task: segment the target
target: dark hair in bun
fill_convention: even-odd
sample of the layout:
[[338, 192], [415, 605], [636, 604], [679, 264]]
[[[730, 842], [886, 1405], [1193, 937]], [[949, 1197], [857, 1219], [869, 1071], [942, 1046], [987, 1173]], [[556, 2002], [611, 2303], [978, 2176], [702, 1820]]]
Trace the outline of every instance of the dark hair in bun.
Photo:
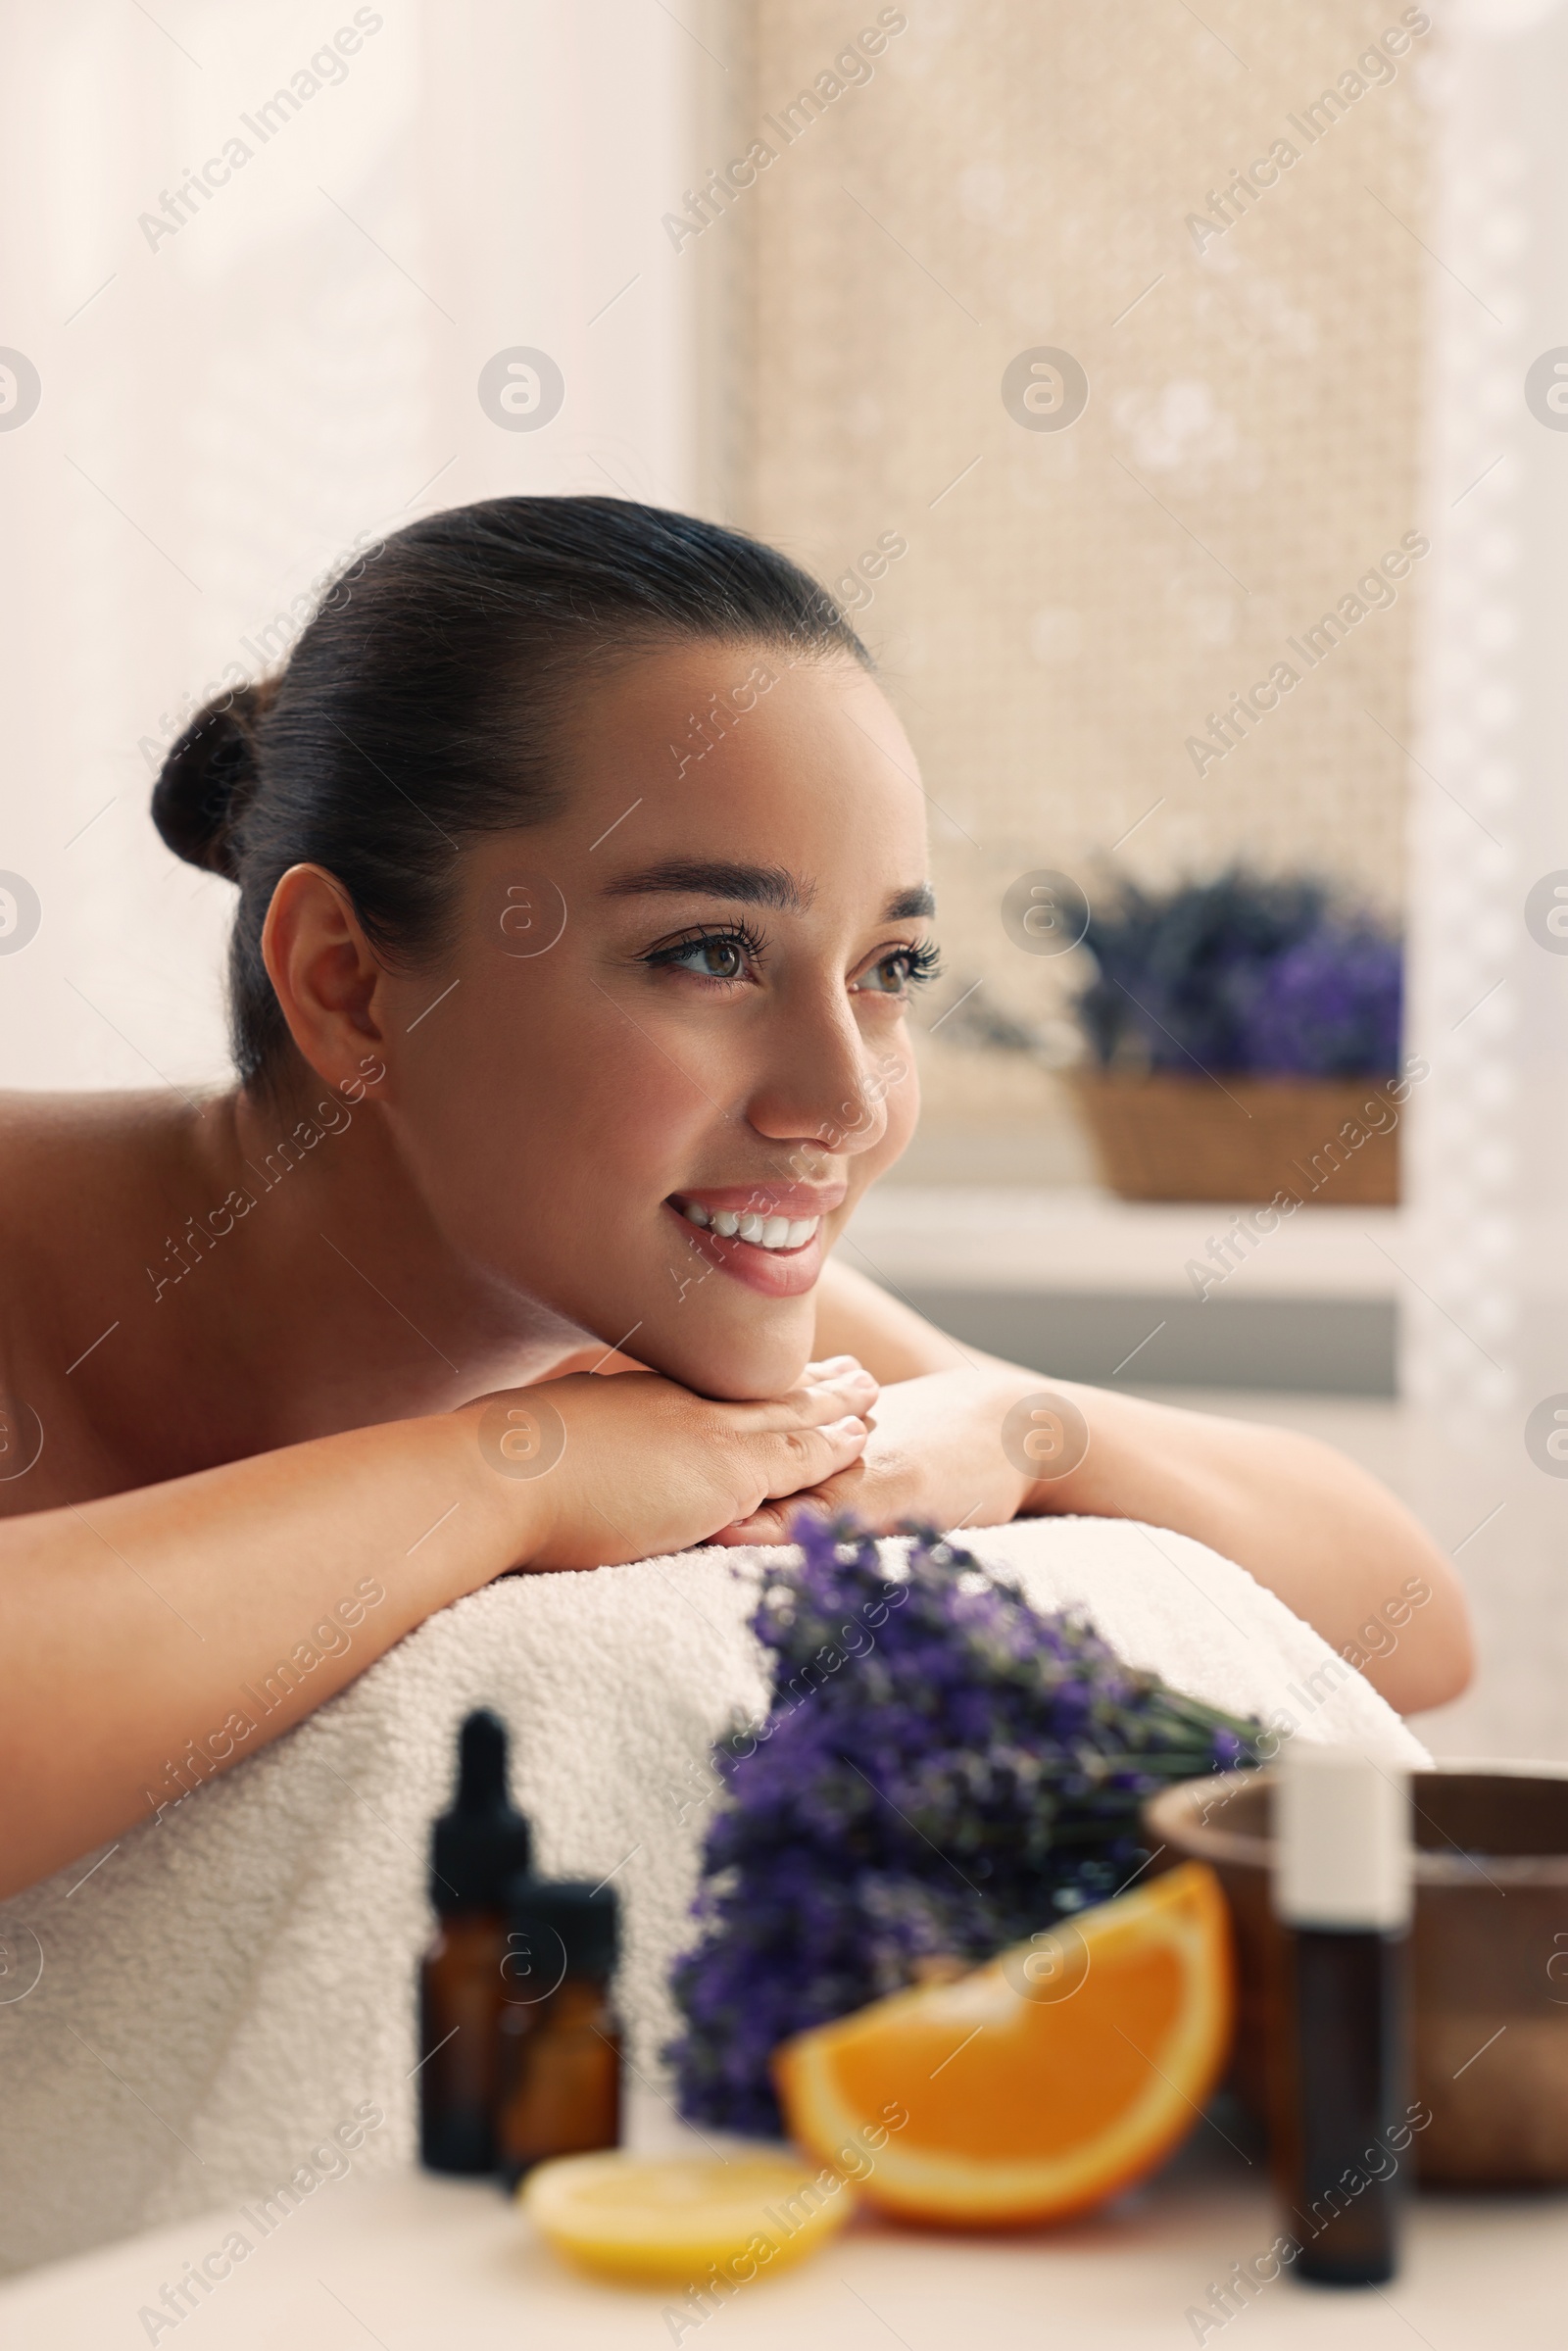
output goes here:
[[276, 680], [238, 687], [210, 703], [189, 725], [167, 756], [154, 790], [151, 807], [154, 823], [167, 845], [186, 861], [237, 882], [241, 868], [235, 829], [261, 778], [258, 727], [276, 693]]
[[261, 955], [261, 932], [277, 880], [297, 862], [320, 863], [344, 886], [367, 935], [389, 962], [423, 960], [448, 941], [460, 851], [480, 836], [548, 819], [562, 803], [557, 749], [564, 706], [584, 680], [660, 642], [702, 640], [787, 647], [803, 657], [840, 652], [871, 665], [853, 625], [816, 582], [783, 555], [730, 528], [665, 510], [599, 497], [513, 497], [486, 501], [418, 520], [372, 549], [332, 583], [280, 676], [225, 694], [203, 710], [168, 755], [153, 795], [153, 820], [175, 854], [239, 885], [229, 955], [229, 1020], [234, 1060], [245, 1082], [277, 1077], [290, 1039]]

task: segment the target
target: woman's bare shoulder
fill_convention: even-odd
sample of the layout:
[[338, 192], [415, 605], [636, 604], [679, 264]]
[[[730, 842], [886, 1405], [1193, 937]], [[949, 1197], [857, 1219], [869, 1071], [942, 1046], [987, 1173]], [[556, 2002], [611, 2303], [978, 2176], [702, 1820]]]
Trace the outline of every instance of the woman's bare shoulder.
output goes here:
[[[46, 1210], [56, 1230], [74, 1213], [94, 1217], [105, 1199], [138, 1177], [151, 1177], [167, 1144], [172, 1145], [181, 1125], [192, 1115], [169, 1091], [28, 1091], [0, 1088], [0, 1239], [25, 1248], [29, 1221]], [[34, 1226], [32, 1238], [42, 1244], [45, 1234]]]
[[159, 1153], [153, 1138], [169, 1115], [164, 1098], [150, 1094], [0, 1091], [0, 1345], [7, 1322], [30, 1299], [35, 1303], [56, 1293], [61, 1275], [101, 1250], [109, 1231], [146, 1181], [143, 1171]]
[[96, 1336], [95, 1315], [110, 1324], [123, 1282], [121, 1269], [133, 1261], [132, 1235], [157, 1188], [158, 1170], [180, 1108], [177, 1098], [149, 1092], [40, 1092], [0, 1089], [0, 1519], [25, 1513], [81, 1494], [110, 1491], [124, 1482], [122, 1469], [87, 1402], [73, 1358]]
[[145, 1137], [170, 1121], [172, 1098], [169, 1090], [40, 1090], [0, 1088], [0, 1159], [33, 1149], [68, 1149], [84, 1142], [112, 1143], [122, 1138]]

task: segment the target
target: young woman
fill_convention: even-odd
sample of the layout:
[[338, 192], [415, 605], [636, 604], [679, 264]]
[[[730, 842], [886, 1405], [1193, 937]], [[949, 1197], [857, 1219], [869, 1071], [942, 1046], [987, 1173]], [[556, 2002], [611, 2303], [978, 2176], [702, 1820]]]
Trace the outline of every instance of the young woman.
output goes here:
[[[512, 1568], [590, 1568], [710, 1542], [778, 1541], [803, 1497], [873, 1524], [997, 1525], [1023, 1510], [1126, 1515], [1188, 1532], [1241, 1562], [1340, 1646], [1412, 1576], [1431, 1593], [1372, 1677], [1406, 1709], [1440, 1703], [1466, 1681], [1469, 1636], [1456, 1578], [1403, 1510], [1355, 1467], [1303, 1439], [1076, 1388], [1089, 1449], [1064, 1475], [1034, 1482], [1002, 1425], [1041, 1377], [965, 1350], [831, 1257], [859, 1196], [904, 1149], [917, 1114], [907, 1011], [935, 960], [916, 762], [848, 620], [784, 558], [719, 526], [612, 500], [516, 497], [441, 514], [400, 532], [331, 592], [279, 678], [213, 704], [169, 755], [152, 812], [170, 846], [238, 886], [229, 980], [237, 1086], [216, 1095], [10, 1096], [0, 1129], [0, 1626], [13, 1683], [0, 1722], [0, 1892], [21, 1888], [159, 1810], [176, 1758], [210, 1772], [311, 1711], [431, 1612]], [[266, 1721], [241, 1693], [293, 1660]]]

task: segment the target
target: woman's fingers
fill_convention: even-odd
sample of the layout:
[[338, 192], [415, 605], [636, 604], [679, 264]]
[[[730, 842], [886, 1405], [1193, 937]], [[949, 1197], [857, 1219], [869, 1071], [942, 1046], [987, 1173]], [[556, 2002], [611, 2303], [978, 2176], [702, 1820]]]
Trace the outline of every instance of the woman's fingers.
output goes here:
[[853, 1356], [842, 1356], [808, 1365], [802, 1385], [787, 1396], [755, 1404], [725, 1407], [741, 1420], [742, 1449], [740, 1457], [754, 1482], [745, 1500], [736, 1493], [736, 1525], [752, 1520], [772, 1499], [791, 1496], [818, 1485], [858, 1462], [867, 1443], [878, 1383]]
[[841, 1365], [827, 1366], [808, 1365], [802, 1385], [788, 1395], [760, 1408], [766, 1416], [763, 1426], [788, 1426], [798, 1421], [809, 1426], [849, 1414], [864, 1414], [875, 1400], [880, 1389], [874, 1377], [852, 1358], [844, 1358]]
[[876, 1385], [875, 1377], [854, 1354], [842, 1354], [808, 1362], [802, 1375], [802, 1385], [817, 1385], [837, 1380], [852, 1379], [867, 1380]]
[[865, 1420], [851, 1413], [814, 1426], [758, 1434], [749, 1440], [752, 1467], [758, 1479], [751, 1509], [758, 1509], [765, 1499], [795, 1494], [803, 1489], [817, 1485], [859, 1458], [869, 1433]]
[[779, 1504], [771, 1503], [719, 1531], [711, 1539], [716, 1545], [731, 1547], [742, 1545], [777, 1546], [787, 1544], [792, 1539], [791, 1530], [795, 1514], [800, 1506], [800, 1497], [793, 1497], [787, 1502]]
[[721, 1544], [783, 1545], [795, 1540], [799, 1513], [804, 1509], [820, 1518], [833, 1518], [851, 1512], [861, 1527], [874, 1534], [897, 1532], [901, 1521], [888, 1518], [876, 1497], [878, 1482], [869, 1474], [870, 1458], [864, 1446], [849, 1462], [840, 1465], [819, 1484], [760, 1503], [754, 1511], [722, 1530], [712, 1540]]

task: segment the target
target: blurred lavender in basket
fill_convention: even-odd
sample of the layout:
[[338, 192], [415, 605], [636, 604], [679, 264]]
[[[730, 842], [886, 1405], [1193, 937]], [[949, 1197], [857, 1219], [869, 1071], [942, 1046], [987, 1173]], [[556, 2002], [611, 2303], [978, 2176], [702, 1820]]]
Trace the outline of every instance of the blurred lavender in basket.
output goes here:
[[1126, 883], [1114, 899], [1094, 905], [1085, 942], [1097, 971], [1075, 1005], [1095, 1060], [1102, 1065], [1327, 1078], [1393, 1075], [1397, 1066], [1401, 1004], [1400, 944], [1366, 911], [1343, 906], [1326, 884], [1311, 879], [1270, 880], [1235, 866], [1212, 880], [1152, 895]]
[[1258, 1726], [1217, 1711], [1123, 1665], [1089, 1625], [1069, 1614], [1037, 1612], [1015, 1586], [985, 1573], [965, 1549], [925, 1531], [913, 1538], [906, 1573], [890, 1576], [863, 1531], [802, 1514], [796, 1523], [801, 1564], [771, 1577], [751, 1621], [776, 1661], [776, 1700], [761, 1732], [737, 1734], [715, 1753], [726, 1790], [706, 1841], [697, 1946], [676, 1964], [671, 1985], [685, 2028], [665, 2053], [676, 2069], [682, 2110], [691, 2121], [761, 2135], [780, 2130], [767, 2060], [781, 2039], [918, 1980], [924, 1964], [951, 1957], [971, 1964], [1119, 1889], [1148, 1860], [1138, 1819], [1144, 1798], [1167, 1784], [1253, 1760]]

